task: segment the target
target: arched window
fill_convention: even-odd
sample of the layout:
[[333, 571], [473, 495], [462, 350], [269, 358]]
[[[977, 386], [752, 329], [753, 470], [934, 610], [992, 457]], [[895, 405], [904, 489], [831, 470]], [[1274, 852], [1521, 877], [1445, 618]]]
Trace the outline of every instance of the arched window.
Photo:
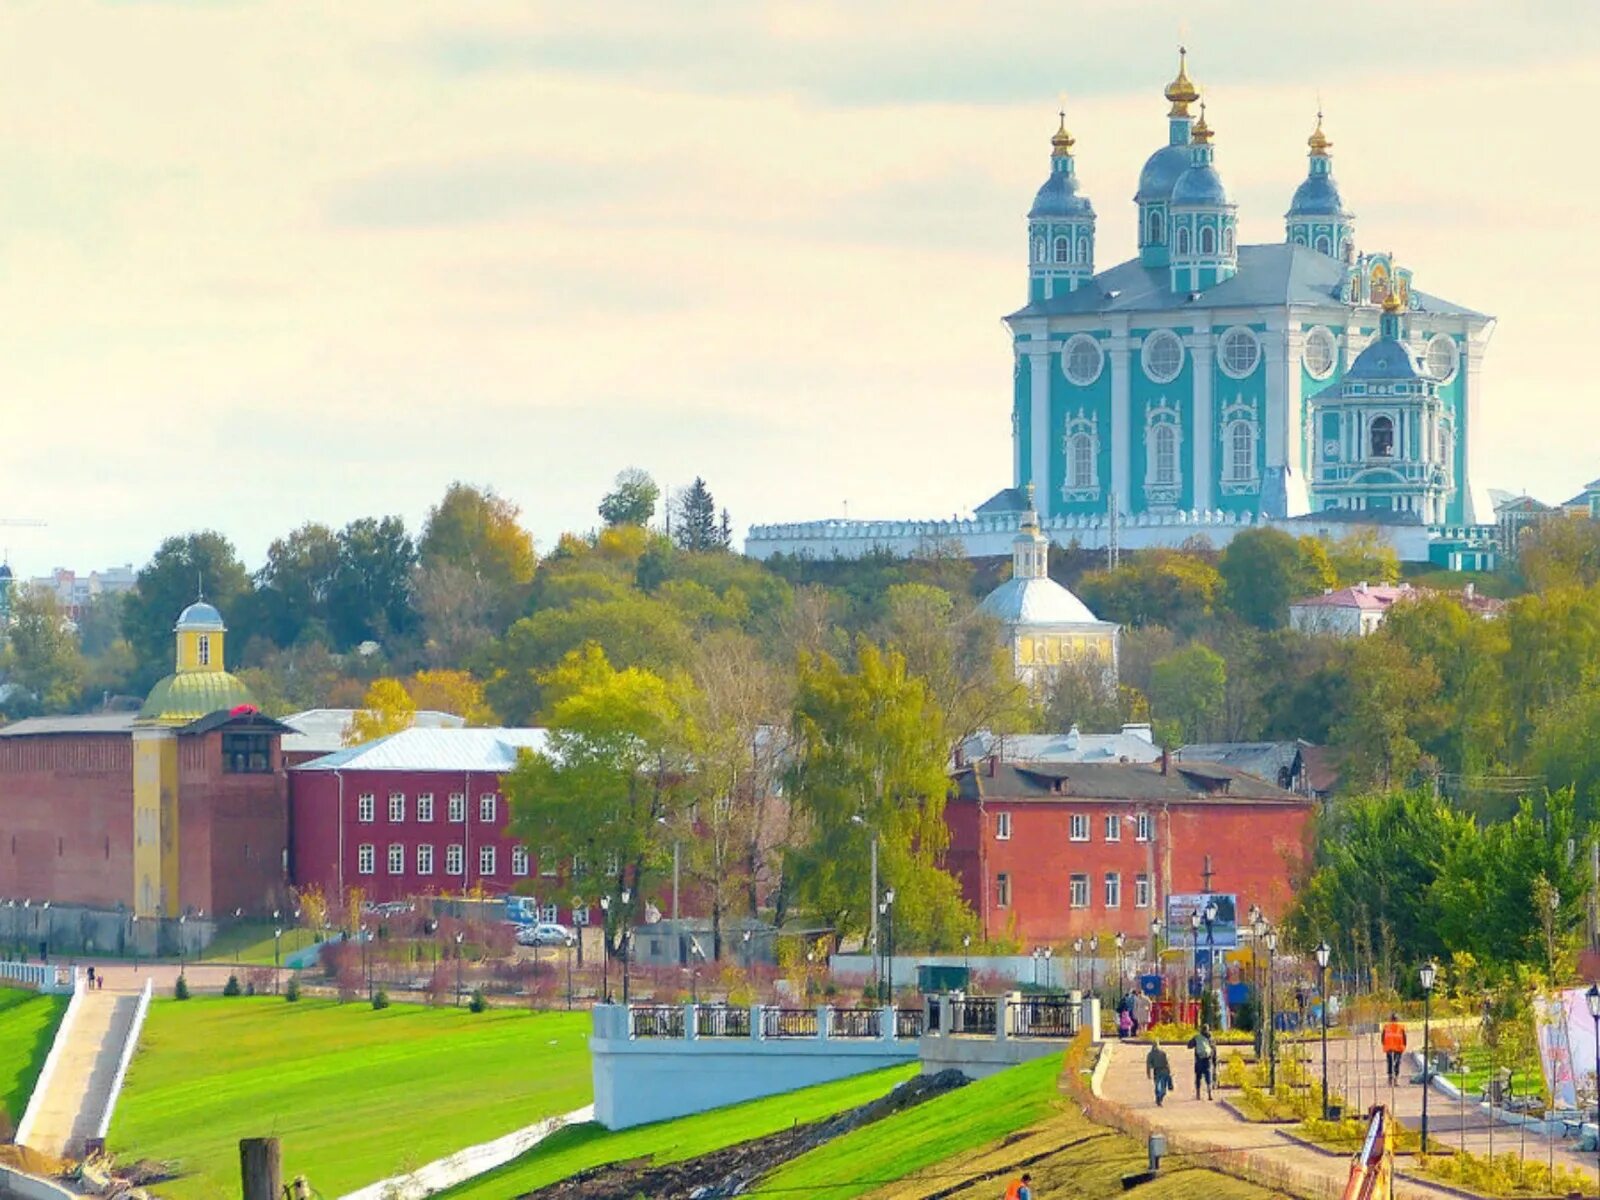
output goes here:
[[1215, 253], [1216, 243], [1216, 234], [1213, 228], [1206, 226], [1201, 229], [1199, 236], [1199, 246], [1201, 255], [1211, 255]]
[[1034, 260], [1039, 263], [1045, 263], [1047, 254], [1046, 245], [1044, 238], [1037, 238], [1034, 243]]
[[1305, 246], [1307, 242], [1305, 231], [1297, 229], [1294, 234], [1294, 244], [1301, 246]]
[[1235, 232], [1231, 226], [1224, 230], [1223, 238], [1224, 254], [1231, 255], [1235, 252]]
[[1190, 244], [1189, 231], [1187, 225], [1180, 225], [1177, 229], [1175, 237], [1175, 250], [1180, 255], [1189, 253]]
[[1327, 255], [1331, 255], [1332, 249], [1330, 238], [1325, 234], [1319, 234], [1316, 238], [1314, 248], [1320, 253]]
[[1089, 244], [1087, 237], [1079, 237], [1077, 244], [1077, 257], [1076, 261], [1082, 264], [1087, 264], [1090, 260]]
[[1170, 486], [1177, 482], [1177, 438], [1175, 428], [1169, 424], [1158, 424], [1153, 429], [1154, 470], [1152, 482], [1159, 486]]
[[1068, 238], [1062, 236], [1055, 239], [1054, 248], [1054, 261], [1059, 264], [1069, 263], [1070, 251], [1070, 243]]
[[1157, 210], [1151, 210], [1148, 215], [1147, 224], [1147, 234], [1146, 241], [1150, 244], [1161, 244], [1164, 240], [1164, 223], [1161, 212]]
[[1244, 420], [1236, 420], [1228, 427], [1228, 480], [1236, 482], [1243, 482], [1255, 478], [1255, 440], [1253, 424]]
[[1370, 458], [1388, 458], [1394, 456], [1394, 423], [1389, 416], [1378, 416], [1372, 420], [1369, 429]]
[[1073, 434], [1070, 440], [1069, 469], [1069, 486], [1075, 488], [1086, 488], [1095, 486], [1094, 457], [1094, 439], [1088, 432]]

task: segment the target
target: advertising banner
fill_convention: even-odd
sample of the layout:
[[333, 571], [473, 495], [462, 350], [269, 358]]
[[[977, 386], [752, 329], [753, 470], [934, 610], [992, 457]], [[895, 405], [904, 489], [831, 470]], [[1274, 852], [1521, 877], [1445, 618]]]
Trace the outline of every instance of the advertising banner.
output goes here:
[[1578, 1108], [1580, 1095], [1586, 1107], [1594, 1102], [1596, 1047], [1594, 1022], [1589, 1012], [1584, 989], [1564, 990], [1554, 996], [1536, 998], [1534, 1006], [1540, 1055], [1547, 1087], [1557, 1110]]
[[1192, 894], [1170, 894], [1167, 898], [1166, 926], [1168, 942], [1171, 946], [1188, 948], [1193, 938], [1191, 914], [1200, 913], [1202, 920], [1198, 938], [1198, 947], [1203, 953], [1208, 945], [1207, 928], [1204, 921], [1204, 910], [1209, 902], [1216, 902], [1216, 918], [1211, 922], [1209, 944], [1219, 949], [1235, 949], [1238, 945], [1237, 920], [1237, 895], [1226, 893], [1196, 893]]

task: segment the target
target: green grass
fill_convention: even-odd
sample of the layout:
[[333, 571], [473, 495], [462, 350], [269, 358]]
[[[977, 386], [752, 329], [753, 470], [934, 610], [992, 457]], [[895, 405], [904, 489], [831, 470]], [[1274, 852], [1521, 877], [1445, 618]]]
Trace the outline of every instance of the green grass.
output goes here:
[[794, 1124], [818, 1120], [877, 1098], [917, 1072], [917, 1065], [910, 1064], [823, 1084], [790, 1093], [613, 1133], [594, 1123], [562, 1129], [510, 1164], [440, 1195], [448, 1200], [506, 1200], [595, 1166], [646, 1157], [660, 1163], [680, 1161], [783, 1130]]
[[[238, 962], [242, 965], [258, 965], [271, 966], [274, 961], [274, 926], [269, 922], [245, 922], [223, 926], [204, 952], [203, 962]], [[281, 939], [280, 960], [292, 952], [313, 944], [314, 932], [305, 928], [286, 928]]]
[[[1479, 1099], [1485, 1086], [1497, 1068], [1491, 1068], [1491, 1051], [1485, 1046], [1469, 1046], [1458, 1056], [1466, 1071], [1452, 1070], [1444, 1074], [1444, 1078], [1463, 1090], [1469, 1099]], [[1512, 1071], [1512, 1095], [1542, 1097], [1545, 1092], [1545, 1083], [1541, 1066], [1536, 1062], [1519, 1064]], [[1502, 1061], [1499, 1066], [1509, 1065]]]
[[750, 1195], [805, 1196], [815, 1200], [849, 1200], [887, 1181], [898, 1180], [966, 1150], [981, 1147], [1046, 1118], [1062, 1106], [1057, 1084], [1062, 1068], [1062, 1056], [1053, 1054], [986, 1078], [852, 1133], [799, 1157], [761, 1182]]
[[20, 1121], [70, 998], [66, 996], [44, 995], [25, 989], [0, 988], [0, 1107], [12, 1128]]
[[333, 1197], [591, 1101], [587, 1013], [536, 1014], [499, 1008], [477, 1015], [463, 1009], [396, 1005], [376, 1012], [364, 1003], [213, 997], [154, 1002], [110, 1133], [111, 1149], [124, 1159], [145, 1158], [176, 1162], [182, 1177], [160, 1186], [161, 1195], [187, 1200], [238, 1195], [238, 1139], [273, 1134], [281, 1139], [285, 1176], [304, 1174], [320, 1194]]

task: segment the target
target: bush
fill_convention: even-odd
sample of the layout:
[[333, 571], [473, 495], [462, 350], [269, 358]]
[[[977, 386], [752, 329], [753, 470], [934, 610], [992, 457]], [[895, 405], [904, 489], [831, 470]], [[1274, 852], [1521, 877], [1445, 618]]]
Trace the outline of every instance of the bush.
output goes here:
[[190, 989], [184, 974], [180, 974], [176, 982], [174, 993], [175, 999], [182, 1001], [190, 999]]
[[285, 989], [285, 999], [289, 1002], [296, 1002], [300, 999], [301, 993], [298, 974], [290, 977]]
[[222, 992], [225, 997], [237, 997], [241, 995], [242, 991], [239, 979], [236, 974], [230, 974]]
[[472, 992], [468, 1007], [472, 1013], [483, 1013], [489, 1007], [482, 987], [476, 987]]
[[379, 988], [374, 994], [371, 1001], [372, 1009], [377, 1010], [386, 1009], [390, 1004], [390, 999], [385, 989]]
[[1588, 1174], [1558, 1165], [1553, 1172], [1543, 1163], [1534, 1158], [1521, 1159], [1517, 1154], [1509, 1153], [1492, 1157], [1465, 1152], [1453, 1152], [1447, 1155], [1431, 1154], [1419, 1157], [1419, 1168], [1423, 1175], [1462, 1185], [1492, 1196], [1508, 1196], [1520, 1194], [1581, 1194], [1587, 1183]]

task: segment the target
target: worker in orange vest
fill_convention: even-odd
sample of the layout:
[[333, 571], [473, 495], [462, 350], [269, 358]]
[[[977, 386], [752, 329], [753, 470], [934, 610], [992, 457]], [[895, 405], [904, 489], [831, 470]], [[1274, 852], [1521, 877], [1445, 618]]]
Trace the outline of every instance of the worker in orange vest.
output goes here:
[[1031, 1175], [1025, 1172], [1021, 1177], [1010, 1184], [1005, 1195], [1005, 1200], [1033, 1200], [1033, 1192], [1031, 1186]]
[[1400, 1023], [1396, 1014], [1391, 1013], [1388, 1022], [1382, 1027], [1381, 1042], [1386, 1055], [1388, 1082], [1391, 1087], [1395, 1086], [1399, 1081], [1402, 1059], [1407, 1046], [1407, 1036], [1404, 1026]]

